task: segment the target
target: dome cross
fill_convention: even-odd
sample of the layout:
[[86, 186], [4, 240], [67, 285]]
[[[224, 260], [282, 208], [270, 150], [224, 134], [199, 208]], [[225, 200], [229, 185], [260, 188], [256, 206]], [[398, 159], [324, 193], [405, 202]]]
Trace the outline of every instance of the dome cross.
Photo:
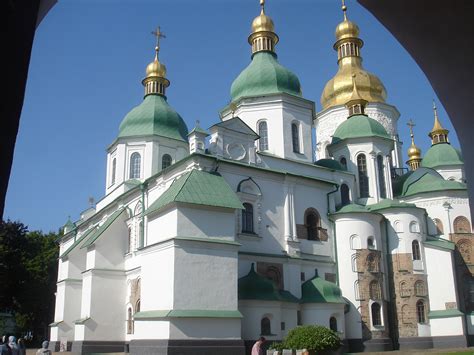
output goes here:
[[156, 44], [155, 48], [156, 54], [156, 58], [158, 58], [158, 54], [160, 49], [160, 42], [161, 38], [166, 38], [166, 36], [161, 30], [160, 26], [158, 26], [156, 30], [151, 32], [152, 35], [156, 36]]

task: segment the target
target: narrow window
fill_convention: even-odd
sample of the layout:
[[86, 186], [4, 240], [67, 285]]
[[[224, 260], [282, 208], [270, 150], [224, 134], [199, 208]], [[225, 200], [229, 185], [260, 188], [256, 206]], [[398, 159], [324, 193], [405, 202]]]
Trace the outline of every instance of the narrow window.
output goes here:
[[373, 237], [369, 237], [367, 240], [367, 245], [368, 249], [375, 249], [374, 241]]
[[244, 209], [243, 211], [242, 209], [242, 232], [245, 233], [254, 233], [253, 218], [253, 208], [252, 204], [248, 203], [243, 203]]
[[374, 280], [369, 284], [369, 288], [370, 298], [374, 300], [380, 300], [381, 298], [381, 290], [379, 282], [375, 280]]
[[378, 262], [378, 258], [372, 253], [368, 255], [366, 260], [367, 266], [367, 270], [370, 272], [377, 272], [379, 271]]
[[345, 157], [341, 157], [340, 159], [340, 163], [347, 171], [347, 161]]
[[344, 206], [350, 204], [350, 191], [348, 185], [343, 183], [341, 186], [340, 191], [341, 189], [341, 205]]
[[319, 240], [319, 230], [320, 220], [319, 216], [315, 210], [311, 209], [305, 213], [305, 226], [307, 230], [307, 239], [310, 240]]
[[359, 189], [360, 197], [362, 198], [369, 197], [369, 185], [367, 171], [367, 167], [366, 158], [364, 154], [360, 154], [357, 158], [358, 171], [359, 183]]
[[164, 154], [162, 157], [162, 169], [166, 169], [167, 167], [171, 166], [172, 163], [172, 159], [170, 155], [168, 154]]
[[132, 309], [133, 308], [129, 307], [127, 313], [127, 334], [133, 334], [133, 322]]
[[264, 317], [261, 321], [261, 335], [271, 335], [271, 326], [270, 319], [266, 317]]
[[400, 284], [400, 293], [401, 297], [406, 297], [410, 296], [410, 291], [407, 287], [407, 285], [405, 281], [402, 281]]
[[380, 194], [381, 198], [386, 198], [386, 189], [384, 171], [383, 157], [380, 155], [378, 155], [377, 158], [378, 174], [379, 186], [380, 190]]
[[259, 140], [259, 150], [262, 151], [268, 150], [268, 131], [267, 122], [265, 121], [261, 121], [258, 126], [258, 133], [260, 137]]
[[140, 308], [141, 302], [139, 298], [136, 303], [136, 313], [139, 312], [140, 312]]
[[132, 179], [138, 179], [140, 178], [141, 158], [140, 154], [137, 152], [135, 152], [131, 155], [130, 160], [130, 171], [129, 178]]
[[329, 324], [330, 329], [336, 332], [337, 332], [337, 319], [334, 317], [330, 317]]
[[416, 240], [415, 239], [412, 243], [412, 252], [413, 260], [421, 260], [420, 246], [418, 241]]
[[417, 321], [419, 323], [426, 323], [425, 306], [424, 302], [421, 300], [420, 300], [416, 303]]
[[415, 295], [421, 297], [426, 296], [426, 294], [425, 285], [423, 281], [419, 280], [415, 282]]
[[302, 325], [302, 320], [301, 311], [298, 310], [297, 313], [297, 325]]
[[375, 302], [371, 305], [372, 323], [372, 325], [375, 327], [380, 326], [382, 325], [381, 314], [381, 308], [379, 304]]
[[114, 185], [115, 184], [116, 176], [116, 159], [115, 157], [112, 161], [112, 168], [111, 181], [111, 185]]
[[293, 152], [298, 153], [300, 153], [299, 133], [299, 131], [298, 124], [294, 123], [291, 125], [292, 135], [292, 142]]

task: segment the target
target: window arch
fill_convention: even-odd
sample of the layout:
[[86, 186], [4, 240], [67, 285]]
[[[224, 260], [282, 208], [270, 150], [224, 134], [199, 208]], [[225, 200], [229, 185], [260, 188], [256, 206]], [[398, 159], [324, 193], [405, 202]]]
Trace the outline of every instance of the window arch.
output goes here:
[[135, 311], [136, 311], [135, 313], [141, 312], [140, 311], [141, 302], [139, 298], [136, 303]]
[[271, 323], [269, 318], [267, 317], [265, 317], [261, 319], [261, 332], [260, 330], [261, 335], [271, 335]]
[[347, 170], [347, 160], [346, 158], [342, 156], [339, 161], [342, 166]]
[[334, 331], [336, 332], [338, 331], [337, 326], [337, 321], [336, 317], [332, 316], [331, 318], [330, 316], [329, 323], [329, 328]]
[[370, 236], [367, 239], [367, 248], [370, 249], [375, 249], [375, 244], [374, 237]]
[[371, 305], [372, 324], [374, 327], [381, 326], [382, 326], [381, 311], [381, 307], [379, 303], [375, 302]]
[[382, 298], [381, 295], [381, 290], [380, 283], [376, 280], [374, 280], [370, 282], [369, 287], [370, 298], [374, 300], [379, 300]]
[[469, 220], [465, 217], [463, 216], [459, 216], [455, 218], [453, 224], [454, 229], [454, 233], [471, 233], [471, 229]]
[[168, 154], [164, 154], [162, 157], [162, 169], [165, 169], [172, 165], [172, 157]]
[[411, 221], [409, 225], [409, 229], [411, 233], [420, 233], [420, 229], [419, 224], [415, 221]]
[[268, 140], [268, 129], [267, 122], [265, 121], [260, 121], [258, 125], [258, 133], [260, 137], [259, 140], [259, 149], [260, 151], [264, 151], [269, 149]]
[[367, 170], [367, 165], [366, 156], [363, 154], [359, 154], [357, 158], [358, 175], [359, 181], [359, 194], [361, 198], [369, 197], [369, 184]]
[[293, 123], [291, 124], [292, 144], [293, 152], [298, 153], [300, 153], [300, 147], [299, 130], [299, 126], [297, 123]]
[[354, 283], [354, 291], [355, 299], [358, 300], [363, 300], [363, 296], [361, 294], [360, 289], [359, 280], [356, 280]]
[[403, 225], [401, 221], [397, 220], [393, 222], [393, 227], [396, 233], [400, 233], [403, 232]]
[[253, 209], [253, 205], [247, 202], [243, 203], [243, 205], [244, 209], [242, 211], [242, 232], [245, 233], [254, 233], [254, 223], [253, 219], [254, 215]]
[[141, 165], [141, 155], [137, 152], [135, 152], [131, 155], [130, 160], [130, 167], [129, 178], [132, 179], [140, 179]]
[[409, 297], [410, 295], [410, 291], [407, 285], [406, 281], [402, 281], [401, 283], [400, 281], [400, 296], [403, 297]]
[[341, 194], [341, 205], [344, 206], [350, 204], [350, 192], [349, 188], [347, 184], [343, 183], [344, 184], [341, 184], [340, 192]]
[[305, 225], [307, 233], [307, 239], [310, 240], [319, 240], [320, 218], [319, 213], [314, 208], [310, 208], [305, 211]]
[[111, 185], [114, 185], [116, 180], [116, 158], [113, 158], [112, 163], [111, 180]]
[[352, 250], [356, 250], [361, 249], [361, 245], [360, 238], [356, 235], [354, 235], [350, 237], [350, 246]]
[[369, 253], [366, 260], [367, 268], [367, 270], [370, 272], [378, 272], [379, 270], [378, 260], [377, 256], [373, 253]]
[[384, 169], [383, 156], [378, 154], [377, 159], [377, 163], [378, 177], [380, 193], [381, 198], [385, 198], [387, 197], [386, 190], [385, 178]]
[[412, 252], [413, 260], [421, 260], [420, 246], [418, 241], [416, 240], [415, 239], [412, 243]]
[[419, 280], [415, 282], [414, 287], [415, 291], [415, 295], [418, 296], [422, 297], [426, 296], [426, 292], [425, 283], [421, 280]]
[[425, 304], [423, 300], [418, 300], [416, 304], [416, 308], [417, 320], [418, 323], [426, 323], [426, 313]]
[[133, 330], [134, 326], [133, 321], [133, 317], [132, 308], [130, 307], [128, 307], [127, 314], [127, 334], [133, 334]]
[[433, 221], [436, 227], [436, 234], [439, 235], [443, 235], [444, 233], [444, 228], [443, 224], [441, 220], [437, 218], [434, 218]]

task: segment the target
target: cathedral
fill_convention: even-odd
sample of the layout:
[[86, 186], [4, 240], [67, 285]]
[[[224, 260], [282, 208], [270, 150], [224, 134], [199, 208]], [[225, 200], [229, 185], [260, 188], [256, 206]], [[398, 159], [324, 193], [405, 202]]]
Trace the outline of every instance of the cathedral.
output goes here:
[[433, 112], [432, 145], [423, 156], [412, 134], [406, 163], [397, 125], [400, 113], [387, 99], [387, 91], [379, 78], [362, 67], [362, 42], [357, 24], [349, 20], [343, 5], [343, 21], [336, 26], [334, 49], [337, 54], [338, 70], [323, 90], [319, 112], [313, 100], [303, 97], [298, 76], [278, 62], [276, 47], [279, 37], [262, 1], [260, 13], [253, 21], [248, 39], [252, 58], [230, 87], [231, 102], [220, 112], [220, 120], [206, 129], [197, 124], [191, 129], [166, 99], [170, 84], [165, 66], [159, 59], [161, 35], [158, 28], [154, 60], [146, 67], [143, 101], [123, 117], [116, 138], [107, 148], [105, 196], [75, 221], [67, 220], [61, 240], [54, 321], [51, 325], [51, 349], [85, 353], [128, 352], [132, 354], [243, 354], [262, 335], [270, 342], [282, 340], [290, 330], [300, 325], [322, 325], [337, 331], [346, 350], [352, 352], [460, 347], [470, 344], [474, 333], [474, 292], [471, 218], [461, 152], [452, 146], [435, 106]]

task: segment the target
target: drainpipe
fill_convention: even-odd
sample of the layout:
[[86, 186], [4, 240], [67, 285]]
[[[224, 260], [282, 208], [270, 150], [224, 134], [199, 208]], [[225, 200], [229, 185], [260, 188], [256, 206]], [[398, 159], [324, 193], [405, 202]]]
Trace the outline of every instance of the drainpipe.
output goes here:
[[398, 337], [398, 330], [395, 324], [396, 306], [394, 300], [395, 296], [393, 267], [392, 260], [392, 255], [390, 249], [388, 227], [389, 224], [387, 219], [384, 216], [383, 220], [385, 224], [386, 251], [387, 253], [387, 282], [389, 297], [389, 301], [392, 306], [387, 308], [388, 314], [388, 320], [389, 330], [391, 337], [393, 350], [399, 349]]
[[336, 267], [336, 285], [339, 286], [339, 278], [338, 261], [337, 250], [336, 231], [336, 227], [334, 221], [331, 220], [329, 216], [330, 216], [330, 210], [329, 195], [335, 193], [339, 190], [339, 185], [335, 183], [335, 190], [331, 191], [327, 194], [327, 213], [328, 219], [332, 227], [333, 231], [333, 236], [334, 256], [334, 260]]

